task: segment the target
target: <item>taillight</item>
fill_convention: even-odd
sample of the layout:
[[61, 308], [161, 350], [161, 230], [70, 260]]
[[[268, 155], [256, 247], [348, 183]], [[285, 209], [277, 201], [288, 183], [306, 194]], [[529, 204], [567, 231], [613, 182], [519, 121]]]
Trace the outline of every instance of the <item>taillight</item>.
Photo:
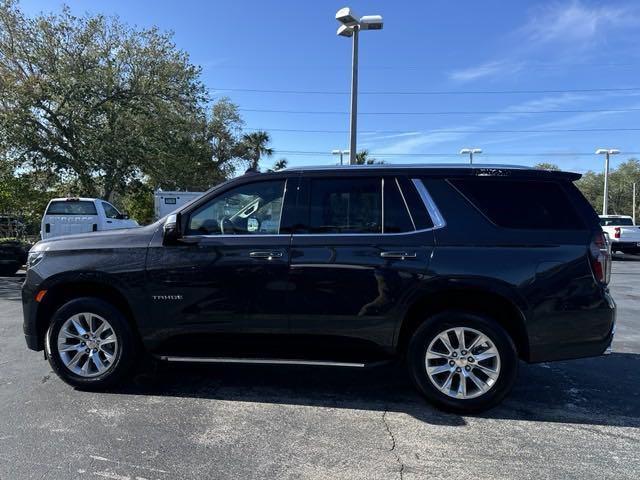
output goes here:
[[590, 261], [593, 273], [596, 280], [605, 285], [609, 283], [611, 270], [611, 255], [607, 239], [602, 231], [594, 234], [594, 236], [590, 245]]
[[619, 239], [620, 239], [621, 233], [621, 228], [619, 227], [614, 227], [614, 238]]

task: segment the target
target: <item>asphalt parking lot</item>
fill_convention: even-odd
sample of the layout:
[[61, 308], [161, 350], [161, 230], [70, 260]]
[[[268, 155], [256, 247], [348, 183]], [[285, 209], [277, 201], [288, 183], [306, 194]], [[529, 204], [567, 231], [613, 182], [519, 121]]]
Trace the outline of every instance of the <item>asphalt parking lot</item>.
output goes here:
[[503, 405], [481, 416], [465, 417], [438, 412], [416, 394], [399, 367], [358, 370], [311, 367], [233, 366], [206, 367], [174, 366], [142, 374], [117, 392], [100, 394], [75, 391], [57, 378], [39, 353], [26, 350], [21, 328], [20, 276], [0, 278], [0, 479], [111, 479], [120, 480], [295, 478], [386, 479], [448, 478], [471, 479], [611, 478], [640, 479], [640, 257], [620, 257], [614, 262], [611, 288], [618, 305], [618, 328], [612, 356], [548, 364], [521, 365], [517, 386]]

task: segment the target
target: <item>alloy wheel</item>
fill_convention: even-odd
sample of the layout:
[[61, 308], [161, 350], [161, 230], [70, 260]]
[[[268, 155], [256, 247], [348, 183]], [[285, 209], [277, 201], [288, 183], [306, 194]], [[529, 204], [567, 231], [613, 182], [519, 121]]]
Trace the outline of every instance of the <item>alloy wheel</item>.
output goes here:
[[117, 336], [110, 323], [106, 319], [96, 314], [87, 312], [76, 314], [67, 319], [60, 329], [57, 340], [58, 354], [64, 365], [73, 373], [82, 377], [94, 377], [104, 374], [113, 366], [118, 354], [119, 345]]
[[488, 336], [477, 330], [466, 327], [457, 327], [445, 330], [436, 335], [430, 343], [427, 349], [425, 361], [426, 370], [430, 381], [439, 391], [450, 397], [460, 399], [470, 399], [478, 397], [489, 391], [495, 384], [499, 378], [501, 365], [499, 352], [494, 343]]

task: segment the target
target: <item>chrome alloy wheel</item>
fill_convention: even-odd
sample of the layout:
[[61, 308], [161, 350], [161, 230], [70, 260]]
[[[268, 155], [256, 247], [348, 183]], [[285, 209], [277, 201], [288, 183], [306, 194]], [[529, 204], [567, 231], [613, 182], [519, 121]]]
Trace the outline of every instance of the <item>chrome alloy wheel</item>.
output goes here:
[[119, 346], [115, 332], [109, 322], [100, 316], [93, 313], [78, 313], [66, 320], [59, 331], [57, 341], [58, 353], [65, 366], [72, 372], [83, 377], [94, 377], [105, 373], [112, 367], [117, 355]]
[[495, 345], [486, 335], [475, 329], [464, 327], [458, 327], [445, 330], [438, 334], [430, 343], [427, 350], [425, 363], [428, 376], [432, 384], [443, 393], [450, 397], [460, 399], [471, 399], [482, 395], [491, 389], [498, 379], [500, 372], [500, 355]]

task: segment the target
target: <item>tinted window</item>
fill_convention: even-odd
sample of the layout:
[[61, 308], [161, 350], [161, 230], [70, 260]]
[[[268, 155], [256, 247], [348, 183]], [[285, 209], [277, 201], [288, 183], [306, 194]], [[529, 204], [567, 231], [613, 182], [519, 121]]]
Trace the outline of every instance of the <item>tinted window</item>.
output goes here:
[[395, 179], [385, 179], [384, 188], [384, 233], [397, 233], [413, 231], [414, 227], [412, 219], [409, 213], [403, 196]]
[[97, 215], [96, 207], [93, 202], [85, 201], [75, 201], [72, 200], [68, 201], [55, 201], [50, 204], [46, 214], [49, 215]]
[[600, 224], [603, 226], [633, 226], [632, 218], [623, 218], [609, 217], [605, 217], [600, 219]]
[[477, 177], [466, 179], [455, 179], [449, 181], [458, 189], [481, 211], [496, 225], [509, 228], [528, 229], [548, 229], [552, 230], [571, 229], [581, 229], [585, 227], [575, 208], [560, 184], [556, 182], [485, 178]]
[[205, 234], [209, 235], [222, 234], [275, 234], [279, 233], [282, 205], [285, 189], [285, 180], [250, 183], [232, 189], [216, 197], [197, 209], [190, 217], [187, 234]]
[[311, 233], [382, 233], [382, 204], [381, 178], [336, 178], [332, 179], [313, 179], [310, 183], [310, 213], [309, 225]]
[[102, 202], [102, 205], [104, 209], [106, 217], [112, 219], [116, 219], [119, 217], [119, 213], [115, 207], [114, 207], [110, 204], [106, 202]]

